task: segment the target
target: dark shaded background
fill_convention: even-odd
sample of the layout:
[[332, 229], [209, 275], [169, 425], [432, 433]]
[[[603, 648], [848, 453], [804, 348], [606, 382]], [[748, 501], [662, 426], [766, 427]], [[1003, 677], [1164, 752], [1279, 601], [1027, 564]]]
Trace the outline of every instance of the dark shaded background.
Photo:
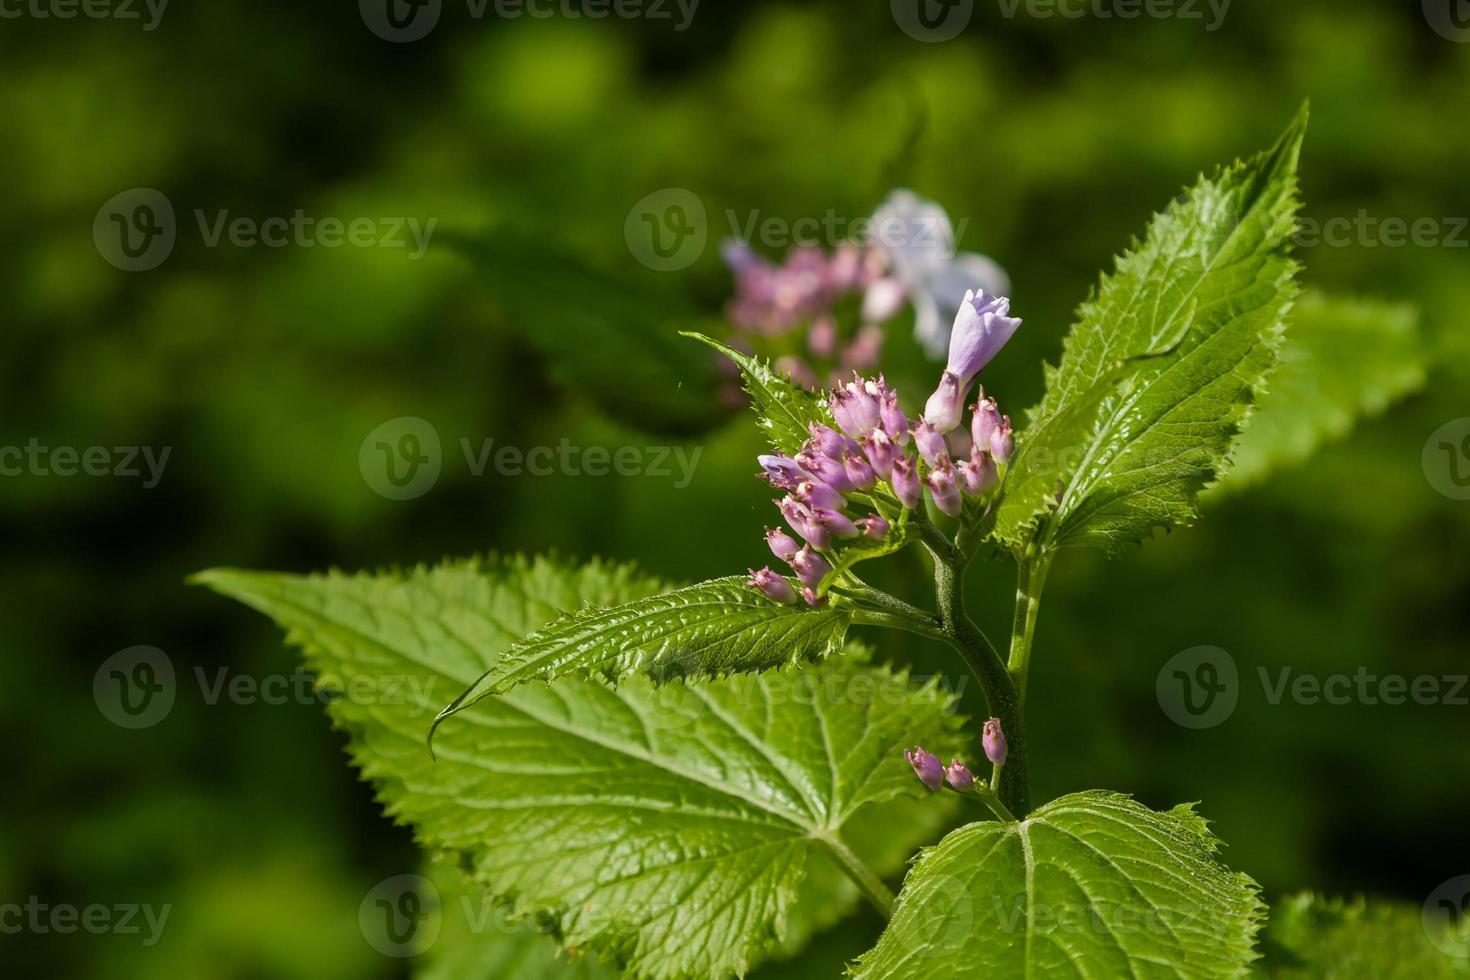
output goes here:
[[[183, 582], [188, 572], [218, 564], [298, 570], [372, 567], [496, 549], [631, 559], [674, 579], [725, 574], [762, 561], [767, 489], [749, 477], [759, 438], [715, 402], [705, 355], [670, 338], [675, 327], [712, 326], [731, 285], [713, 243], [730, 230], [723, 214], [862, 217], [895, 185], [910, 185], [967, 221], [962, 244], [1000, 259], [1027, 325], [986, 377], [1011, 412], [1040, 395], [1040, 359], [1055, 358], [1072, 309], [1108, 259], [1199, 171], [1269, 144], [1307, 96], [1314, 110], [1302, 168], [1307, 217], [1448, 218], [1470, 214], [1470, 46], [1440, 36], [1418, 3], [1236, 0], [1218, 32], [1199, 21], [1007, 18], [984, 0], [958, 40], [922, 44], [899, 31], [886, 3], [703, 3], [685, 32], [666, 20], [470, 19], [455, 1], [424, 41], [389, 45], [370, 32], [351, 5], [174, 1], [151, 33], [134, 20], [0, 19], [0, 326], [0, 445], [172, 447], [163, 480], [32, 475], [0, 478], [4, 555], [0, 570], [0, 732], [10, 760], [0, 808], [0, 901], [172, 903], [162, 943], [145, 949], [137, 936], [0, 935], [0, 954], [30, 976], [349, 977], [397, 974], [358, 934], [357, 904], [375, 882], [418, 866], [408, 831], [391, 826], [351, 771], [319, 705], [206, 702], [193, 671], [265, 678], [297, 668], [272, 625]], [[1077, 552], [1056, 564], [1043, 610], [1030, 693], [1035, 798], [1107, 786], [1161, 807], [1195, 799], [1229, 845], [1227, 860], [1276, 894], [1305, 887], [1393, 896], [1417, 905], [1441, 880], [1470, 871], [1470, 706], [1270, 705], [1255, 671], [1465, 674], [1470, 603], [1470, 504], [1437, 493], [1420, 465], [1423, 444], [1443, 422], [1468, 414], [1470, 248], [1460, 245], [1302, 249], [1308, 284], [1418, 304], [1434, 366], [1425, 390], [1265, 487], [1213, 504], [1200, 523], [1115, 562]], [[194, 208], [238, 214], [438, 218], [430, 250], [206, 247], [191, 218]], [[459, 438], [513, 445], [702, 446], [696, 479], [471, 476]], [[1154, 699], [1155, 675], [1172, 654], [1205, 643], [1229, 650], [1245, 679], [1239, 709], [1221, 726], [1198, 732], [1173, 726]], [[636, 200], [671, 185], [695, 191], [708, 211], [711, 243], [690, 269], [658, 274], [633, 261], [622, 230]], [[100, 258], [91, 226], [105, 200], [135, 186], [161, 189], [179, 214], [179, 244], [158, 269], [123, 273]], [[423, 497], [395, 502], [372, 492], [359, 469], [358, 449], [374, 426], [401, 415], [429, 419], [444, 441], [444, 475]], [[165, 650], [179, 675], [178, 701], [162, 723], [134, 732], [111, 725], [92, 698], [93, 676], [107, 656], [139, 643]], [[973, 602], [995, 633], [1008, 623], [1012, 569], [999, 561], [972, 574]], [[889, 340], [892, 372], [916, 401], [931, 378], [904, 329]], [[954, 671], [939, 651], [883, 635], [884, 655]], [[885, 585], [918, 596], [922, 567], [913, 555], [888, 564]]]

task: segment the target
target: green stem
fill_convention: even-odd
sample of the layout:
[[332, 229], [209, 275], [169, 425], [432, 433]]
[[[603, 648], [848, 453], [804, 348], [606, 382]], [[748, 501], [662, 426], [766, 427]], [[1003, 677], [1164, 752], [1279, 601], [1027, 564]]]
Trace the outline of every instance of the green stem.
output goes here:
[[1008, 745], [1007, 763], [999, 772], [995, 793], [1010, 811], [1025, 816], [1029, 811], [1029, 792], [1024, 719], [1020, 700], [1012, 675], [994, 647], [969, 617], [964, 607], [963, 590], [964, 565], [961, 560], [947, 560], [947, 556], [933, 550], [936, 593], [944, 635], [969, 665], [983, 688], [991, 713], [1000, 720]]
[[1017, 822], [1016, 818], [998, 797], [992, 789], [982, 782], [977, 782], [972, 788], [966, 791], [957, 791], [960, 795], [979, 800], [989, 809], [996, 818], [1004, 822]]
[[[934, 615], [895, 596], [871, 586], [853, 576], [840, 584], [840, 589], [878, 608], [858, 611], [859, 621], [878, 623], [875, 613], [885, 614], [908, 621], [907, 625], [899, 627], [942, 639], [940, 622]], [[891, 621], [883, 625], [897, 625]]]
[[1018, 585], [1012, 632], [1008, 669], [1019, 698], [1024, 705], [1027, 686], [1030, 658], [1041, 594], [1049, 568], [1050, 558], [1031, 552], [1022, 558], [1018, 568]]
[[814, 832], [812, 836], [826, 845], [842, 866], [844, 870], [870, 901], [886, 919], [891, 918], [895, 895], [883, 882], [834, 832]]

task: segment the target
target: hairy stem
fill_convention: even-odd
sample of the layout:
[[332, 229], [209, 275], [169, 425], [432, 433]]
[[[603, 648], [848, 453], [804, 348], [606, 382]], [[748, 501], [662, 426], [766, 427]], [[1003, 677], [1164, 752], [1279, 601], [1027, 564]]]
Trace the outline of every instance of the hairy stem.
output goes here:
[[818, 832], [811, 835], [826, 845], [841, 865], [843, 869], [870, 901], [886, 919], [891, 918], [895, 895], [872, 870], [834, 833]]
[[934, 561], [936, 595], [945, 638], [958, 650], [982, 685], [991, 713], [1000, 720], [1008, 745], [1006, 765], [999, 770], [995, 792], [1008, 810], [1023, 817], [1029, 812], [1029, 793], [1025, 730], [1021, 701], [1011, 674], [995, 648], [970, 618], [964, 607], [963, 594], [964, 561], [951, 553], [947, 555], [931, 549]]

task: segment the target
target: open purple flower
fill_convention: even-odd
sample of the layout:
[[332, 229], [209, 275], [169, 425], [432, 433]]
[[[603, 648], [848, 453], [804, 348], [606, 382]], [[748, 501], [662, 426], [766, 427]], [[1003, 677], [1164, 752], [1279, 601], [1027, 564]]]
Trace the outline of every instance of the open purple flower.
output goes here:
[[949, 432], [960, 424], [965, 398], [976, 376], [1015, 333], [1022, 321], [1009, 315], [1009, 299], [1002, 297], [967, 291], [964, 302], [960, 305], [950, 337], [948, 361], [940, 383], [926, 405], [924, 418], [941, 432]]

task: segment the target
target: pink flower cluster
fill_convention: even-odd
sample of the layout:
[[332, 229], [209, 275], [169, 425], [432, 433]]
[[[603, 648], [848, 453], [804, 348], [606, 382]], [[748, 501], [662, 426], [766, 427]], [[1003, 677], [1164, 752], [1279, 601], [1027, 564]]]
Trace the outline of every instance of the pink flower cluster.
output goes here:
[[[881, 250], [846, 243], [830, 253], [814, 245], [794, 247], [780, 265], [767, 260], [740, 242], [731, 240], [724, 244], [723, 255], [736, 276], [736, 290], [725, 311], [729, 321], [744, 334], [745, 347], [757, 346], [763, 339], [795, 334], [805, 327], [804, 349], [775, 355], [775, 369], [812, 390], [822, 386], [820, 371], [825, 367], [831, 378], [845, 370], [868, 370], [877, 365], [885, 333], [880, 325], [898, 313], [906, 299], [902, 285], [886, 275], [890, 260]], [[862, 294], [861, 325], [847, 338], [833, 307], [845, 297]]]
[[[855, 504], [873, 506], [875, 488], [880, 488], [907, 510], [922, 506], [926, 489], [936, 509], [954, 518], [962, 513], [965, 498], [983, 496], [998, 484], [998, 465], [1008, 462], [1014, 447], [1011, 422], [981, 388], [967, 432], [959, 431], [965, 400], [980, 370], [1014, 334], [1021, 321], [1009, 316], [1009, 300], [970, 291], [957, 313], [950, 339], [950, 357], [935, 393], [928, 399], [924, 419], [914, 426], [902, 410], [896, 393], [882, 377], [866, 379], [857, 374], [831, 391], [827, 404], [837, 429], [817, 422], [809, 425], [810, 437], [795, 456], [761, 455], [762, 477], [788, 495], [774, 502], [800, 541], [782, 530], [767, 528], [767, 541], [774, 555], [791, 566], [801, 584], [801, 597], [813, 607], [824, 602], [821, 584], [834, 567], [827, 557], [837, 540], [866, 536], [881, 541], [890, 531], [890, 521], [877, 512], [854, 517], [849, 510]], [[751, 571], [748, 584], [778, 602], [794, 603], [798, 596], [787, 579], [767, 567]]]
[[[961, 513], [964, 498], [984, 495], [998, 483], [997, 461], [1004, 462], [1011, 450], [1010, 422], [998, 413], [992, 398], [979, 401], [968, 441], [961, 435], [948, 439], [929, 422], [911, 423], [899, 405], [897, 395], [880, 376], [876, 381], [855, 376], [831, 392], [829, 404], [837, 429], [817, 422], [810, 426], [811, 436], [795, 456], [765, 455], [759, 457], [765, 479], [787, 495], [775, 502], [795, 537], [778, 528], [767, 528], [766, 539], [774, 555], [791, 566], [802, 586], [801, 596], [811, 605], [820, 605], [819, 586], [833, 566], [824, 553], [831, 553], [837, 541], [861, 537], [882, 541], [890, 531], [890, 522], [879, 513], [855, 514], [854, 507], [872, 503], [868, 493], [881, 488], [907, 509], [922, 506], [925, 491], [939, 510], [953, 517]], [[766, 568], [751, 572], [750, 585], [779, 602], [794, 602], [797, 597], [788, 580]], [[969, 459], [956, 459], [952, 450], [969, 443]]]

